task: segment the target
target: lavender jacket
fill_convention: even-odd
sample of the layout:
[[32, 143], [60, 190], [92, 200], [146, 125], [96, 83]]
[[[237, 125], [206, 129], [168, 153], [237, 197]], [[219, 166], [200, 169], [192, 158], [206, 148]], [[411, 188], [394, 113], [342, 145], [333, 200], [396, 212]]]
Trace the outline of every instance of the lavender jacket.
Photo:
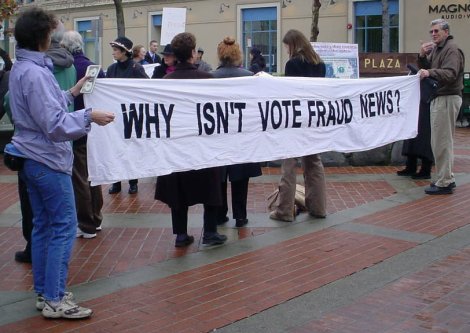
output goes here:
[[72, 175], [73, 154], [70, 140], [74, 140], [84, 135], [90, 130], [91, 116], [91, 109], [81, 110], [68, 114], [67, 106], [73, 102], [73, 98], [69, 91], [65, 92], [60, 89], [53, 73], [52, 60], [43, 53], [19, 48], [16, 52], [16, 60], [11, 71], [9, 81], [10, 103], [15, 130], [12, 142], [17, 149], [28, 158], [44, 164], [50, 168], [57, 171]]

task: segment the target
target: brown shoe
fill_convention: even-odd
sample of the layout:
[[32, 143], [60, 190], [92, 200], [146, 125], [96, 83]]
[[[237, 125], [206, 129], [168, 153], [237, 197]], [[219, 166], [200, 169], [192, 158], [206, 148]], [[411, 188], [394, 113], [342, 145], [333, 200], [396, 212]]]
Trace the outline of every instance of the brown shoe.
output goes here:
[[292, 216], [281, 216], [277, 211], [273, 211], [269, 214], [269, 218], [275, 220], [285, 222], [292, 222], [294, 221], [294, 217]]

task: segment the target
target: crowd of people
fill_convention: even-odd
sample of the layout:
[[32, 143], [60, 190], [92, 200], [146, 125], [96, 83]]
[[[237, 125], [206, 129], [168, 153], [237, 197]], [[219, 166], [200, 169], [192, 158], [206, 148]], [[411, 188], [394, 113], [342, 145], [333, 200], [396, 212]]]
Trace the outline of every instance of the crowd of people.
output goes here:
[[[86, 74], [87, 67], [94, 64], [85, 55], [82, 37], [77, 31], [65, 31], [63, 24], [52, 14], [35, 6], [20, 13], [15, 28], [15, 37], [18, 44], [15, 64], [0, 76], [9, 75], [8, 95], [4, 104], [11, 112], [16, 132], [5, 150], [5, 154], [21, 161], [18, 181], [24, 236], [27, 242], [25, 249], [14, 254], [18, 262], [32, 262], [35, 291], [37, 295], [36, 308], [42, 311], [43, 317], [79, 319], [91, 316], [92, 310], [77, 305], [71, 292], [66, 291], [66, 279], [74, 238], [93, 239], [101, 229], [103, 199], [101, 186], [91, 186], [88, 180], [86, 140], [92, 122], [104, 127], [114, 120], [114, 112], [85, 107], [80, 89], [89, 78]], [[430, 178], [433, 156], [438, 177], [425, 192], [429, 194], [451, 194], [456, 185], [452, 172], [452, 140], [455, 121], [461, 101], [460, 95], [463, 69], [463, 56], [449, 34], [449, 24], [441, 19], [431, 22], [433, 43], [421, 45], [419, 60], [419, 76], [424, 79], [431, 77], [438, 81], [439, 87], [431, 100], [422, 101], [420, 108], [432, 110], [430, 119], [419, 122], [430, 122], [430, 149], [419, 155], [409, 152], [406, 168], [397, 174], [422, 179]], [[218, 232], [217, 227], [228, 222], [227, 182], [231, 183], [231, 207], [235, 226], [240, 228], [248, 225], [247, 210], [249, 179], [263, 174], [257, 162], [172, 173], [157, 177], [155, 198], [170, 206], [173, 232], [176, 236], [175, 247], [185, 247], [194, 242], [194, 237], [188, 233], [188, 207], [203, 203], [203, 245], [223, 245], [228, 238]], [[202, 58], [204, 50], [196, 47], [196, 38], [191, 32], [179, 33], [158, 55], [158, 43], [152, 39], [147, 52], [143, 45], [134, 45], [130, 39], [120, 36], [110, 43], [115, 62], [99, 74], [99, 78], [149, 78], [142, 65], [157, 62], [152, 79], [201, 79], [251, 76], [267, 67], [259, 48], [252, 48], [250, 54], [250, 68], [244, 69], [240, 45], [231, 37], [225, 37], [217, 46], [218, 67], [214, 70]], [[285, 70], [285, 76], [324, 77], [326, 72], [324, 63], [302, 32], [292, 29], [281, 39], [289, 55]], [[314, 218], [326, 218], [326, 184], [323, 164], [319, 154], [299, 156], [304, 170], [306, 211]], [[279, 196], [269, 217], [275, 220], [289, 222], [295, 220], [296, 158], [282, 160], [282, 173], [279, 185]], [[138, 179], [129, 180], [128, 194], [138, 193]], [[110, 186], [108, 193], [112, 195], [121, 192], [121, 181]], [[418, 157], [422, 159], [421, 171], [416, 172]]]

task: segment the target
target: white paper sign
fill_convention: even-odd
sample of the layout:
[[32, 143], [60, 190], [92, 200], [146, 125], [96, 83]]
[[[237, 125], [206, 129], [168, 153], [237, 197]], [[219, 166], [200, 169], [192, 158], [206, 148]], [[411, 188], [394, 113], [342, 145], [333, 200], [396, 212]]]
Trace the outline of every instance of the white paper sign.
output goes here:
[[186, 8], [163, 8], [162, 21], [161, 34], [161, 38], [160, 45], [165, 45], [170, 43], [174, 36], [181, 32], [185, 32], [186, 18]]
[[93, 93], [84, 96], [86, 106], [115, 112], [116, 118], [112, 124], [102, 127], [92, 124], [92, 129], [88, 136], [88, 168], [92, 184], [103, 184], [122, 180], [156, 176], [181, 171], [241, 163], [267, 161], [302, 156], [329, 151], [348, 152], [367, 150], [416, 136], [420, 95], [419, 76], [357, 79], [340, 79], [262, 76], [220, 79], [184, 80], [97, 79]]
[[355, 79], [359, 78], [359, 68], [358, 45], [359, 44], [341, 43], [311, 42], [314, 49], [320, 56], [325, 63], [326, 67], [326, 77], [333, 78], [341, 78], [345, 79], [348, 78]]

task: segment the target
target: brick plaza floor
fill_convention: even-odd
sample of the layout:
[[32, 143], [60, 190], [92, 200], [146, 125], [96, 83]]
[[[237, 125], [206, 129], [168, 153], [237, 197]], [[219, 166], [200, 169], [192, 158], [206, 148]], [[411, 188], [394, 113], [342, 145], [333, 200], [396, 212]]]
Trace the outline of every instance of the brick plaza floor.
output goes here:
[[[91, 319], [76, 322], [44, 319], [34, 309], [31, 266], [13, 261], [14, 252], [24, 247], [19, 213], [15, 174], [0, 166], [0, 332], [212, 332], [352, 332], [470, 332], [470, 239], [465, 240], [470, 218], [470, 128], [457, 129], [455, 152], [456, 192], [448, 196], [425, 196], [422, 189], [429, 183], [396, 176], [397, 167], [327, 167], [328, 218], [316, 221], [301, 213], [293, 224], [269, 221], [265, 198], [277, 187], [279, 168], [263, 168], [263, 175], [250, 182], [248, 211], [250, 222], [246, 228], [235, 229], [232, 221], [219, 229], [230, 238], [225, 246], [208, 248], [201, 245], [201, 205], [190, 208], [190, 229], [197, 241], [186, 249], [175, 249], [168, 207], [153, 199], [155, 184], [153, 179], [140, 180], [138, 195], [127, 195], [127, 184], [123, 183], [123, 192], [112, 196], [107, 194], [107, 186], [103, 187], [105, 220], [103, 230], [92, 240], [77, 239], [70, 265], [69, 285], [83, 305], [92, 307], [95, 313]], [[360, 284], [386, 268], [396, 273], [376, 277], [375, 285], [364, 286]], [[279, 320], [280, 311], [293, 314], [283, 321]], [[425, 254], [415, 263], [410, 261], [421, 251]], [[327, 302], [320, 302], [320, 295], [327, 292]], [[349, 289], [341, 286], [350, 282]]]

